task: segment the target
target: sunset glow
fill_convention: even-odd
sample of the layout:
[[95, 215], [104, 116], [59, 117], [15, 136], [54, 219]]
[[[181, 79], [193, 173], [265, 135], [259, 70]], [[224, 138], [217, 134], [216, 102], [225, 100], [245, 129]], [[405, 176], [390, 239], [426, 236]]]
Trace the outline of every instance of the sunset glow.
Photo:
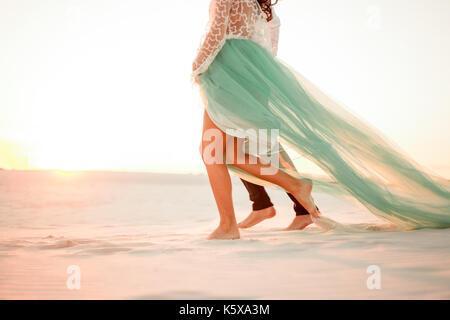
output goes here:
[[[109, 170], [176, 172], [198, 172], [204, 170], [198, 153], [202, 116], [198, 95], [189, 82], [191, 64], [207, 19], [208, 0], [190, 2], [178, 0], [169, 2], [132, 1], [95, 2], [49, 1], [44, 4], [26, 0], [26, 9], [16, 1], [2, 1], [0, 8], [2, 58], [0, 62], [0, 84], [3, 89], [0, 99], [0, 168], [17, 169]], [[444, 0], [428, 1], [343, 1], [320, 0], [311, 2], [281, 1], [277, 7], [282, 23], [279, 58], [288, 63], [350, 109], [377, 127], [419, 162], [444, 174], [450, 174], [450, 131], [447, 123], [450, 116], [450, 43], [449, 1]]]

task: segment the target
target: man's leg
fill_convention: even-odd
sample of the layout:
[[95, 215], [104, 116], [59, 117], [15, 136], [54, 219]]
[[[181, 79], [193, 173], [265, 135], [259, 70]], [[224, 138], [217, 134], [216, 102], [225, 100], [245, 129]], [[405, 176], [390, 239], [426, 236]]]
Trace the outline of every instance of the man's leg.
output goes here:
[[[275, 216], [276, 212], [272, 202], [264, 187], [241, 179], [241, 180], [249, 193], [250, 200], [254, 203], [252, 206], [253, 210], [247, 218], [237, 225], [241, 228], [249, 228], [271, 217]], [[295, 198], [292, 194], [288, 193], [287, 194], [294, 203], [293, 207], [296, 214], [296, 216], [289, 226], [285, 229], [286, 231], [297, 230], [302, 230], [312, 223], [312, 220], [308, 212]]]
[[252, 207], [253, 210], [247, 218], [238, 224], [238, 227], [243, 228], [249, 228], [267, 219], [275, 216], [276, 212], [271, 201], [269, 196], [263, 186], [257, 185], [247, 181], [241, 179], [249, 194], [249, 199], [253, 202]]
[[266, 191], [264, 187], [247, 181], [242, 179], [241, 180], [249, 193], [249, 197], [252, 202], [253, 202], [252, 207], [253, 211], [257, 211], [265, 209], [271, 207], [273, 207], [273, 203], [271, 201], [269, 196]]
[[289, 197], [294, 203], [294, 211], [296, 212], [296, 216], [288, 227], [285, 229], [286, 231], [301, 230], [305, 229], [308, 225], [312, 224], [313, 222], [308, 212], [295, 198], [292, 194], [288, 193], [287, 193]]
[[293, 206], [295, 213], [296, 211], [296, 216], [308, 215], [309, 214], [307, 210], [298, 202], [292, 194], [288, 193], [287, 194], [292, 201], [294, 202], [294, 206]]

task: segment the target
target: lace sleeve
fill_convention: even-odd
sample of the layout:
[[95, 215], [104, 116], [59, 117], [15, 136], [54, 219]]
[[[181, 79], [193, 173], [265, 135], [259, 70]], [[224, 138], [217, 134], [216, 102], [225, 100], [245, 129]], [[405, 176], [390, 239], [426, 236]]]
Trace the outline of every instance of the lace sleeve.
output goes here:
[[196, 57], [193, 63], [193, 71], [192, 76], [205, 72], [216, 56], [226, 41], [225, 36], [227, 29], [231, 4], [232, 0], [212, 0], [210, 11], [210, 19], [208, 31], [199, 49]]
[[280, 29], [281, 23], [279, 18], [276, 14], [273, 8], [272, 7], [273, 18], [269, 23], [270, 33], [272, 48], [272, 52], [274, 56], [276, 56], [278, 52], [278, 48]]

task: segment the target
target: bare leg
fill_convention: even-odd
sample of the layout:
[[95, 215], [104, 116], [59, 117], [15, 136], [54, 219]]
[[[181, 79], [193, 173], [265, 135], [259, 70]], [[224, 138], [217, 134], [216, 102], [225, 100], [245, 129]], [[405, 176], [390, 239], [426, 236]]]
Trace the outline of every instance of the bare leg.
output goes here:
[[[206, 146], [203, 140], [201, 151], [208, 175], [210, 183], [220, 215], [220, 222], [219, 226], [209, 237], [209, 239], [238, 239], [240, 236], [238, 227], [236, 221], [232, 198], [232, 189], [230, 176], [226, 164], [221, 161], [211, 163], [205, 157], [205, 150]], [[255, 176], [280, 186], [293, 195], [305, 208], [312, 216], [318, 217], [319, 213], [311, 196], [312, 185], [305, 181], [301, 181], [280, 170], [275, 170], [273, 175], [265, 175], [261, 174], [261, 169], [271, 167], [271, 164], [266, 165], [261, 163], [258, 158], [256, 164], [249, 164], [249, 155], [245, 156], [245, 163], [241, 164], [237, 159], [238, 152], [236, 148], [232, 153], [232, 164], [237, 167]], [[216, 150], [227, 151], [225, 146], [226, 134], [219, 130], [211, 120], [205, 111], [204, 117], [203, 138], [205, 140], [205, 132], [211, 129], [219, 133], [222, 144], [220, 147], [216, 140]], [[230, 160], [227, 153], [227, 161], [230, 162]], [[237, 143], [234, 147], [237, 148]]]
[[[220, 223], [218, 227], [207, 239], [239, 239], [240, 237], [239, 230], [237, 226], [232, 199], [232, 188], [231, 181], [227, 166], [223, 163], [215, 164], [208, 164], [205, 160], [205, 164], [211, 186], [217, 205], [220, 217]], [[216, 127], [205, 111], [204, 120], [203, 132], [210, 129], [215, 129]], [[203, 140], [201, 151], [203, 157], [204, 148], [205, 148]]]

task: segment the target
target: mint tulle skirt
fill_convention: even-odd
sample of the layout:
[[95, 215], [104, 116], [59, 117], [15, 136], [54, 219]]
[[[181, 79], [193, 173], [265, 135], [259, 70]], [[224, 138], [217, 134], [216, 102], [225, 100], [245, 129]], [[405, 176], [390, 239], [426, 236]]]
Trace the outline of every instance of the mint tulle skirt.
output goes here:
[[[314, 174], [303, 172], [301, 167], [296, 168], [284, 148], [280, 148], [281, 169], [300, 179], [305, 178], [311, 179], [315, 190], [329, 193], [356, 200], [374, 214], [404, 229], [450, 227], [450, 183], [444, 179], [430, 173], [415, 163], [384, 137], [378, 131], [337, 104], [306, 79], [276, 58], [268, 51], [252, 41], [241, 39], [228, 40], [206, 72], [199, 76], [200, 89], [208, 114], [213, 122], [222, 130], [279, 129], [279, 142], [290, 150], [289, 154], [308, 159], [320, 168], [323, 174]], [[229, 168], [246, 180], [263, 185], [268, 183], [231, 167]], [[260, 138], [249, 136], [250, 140]]]

